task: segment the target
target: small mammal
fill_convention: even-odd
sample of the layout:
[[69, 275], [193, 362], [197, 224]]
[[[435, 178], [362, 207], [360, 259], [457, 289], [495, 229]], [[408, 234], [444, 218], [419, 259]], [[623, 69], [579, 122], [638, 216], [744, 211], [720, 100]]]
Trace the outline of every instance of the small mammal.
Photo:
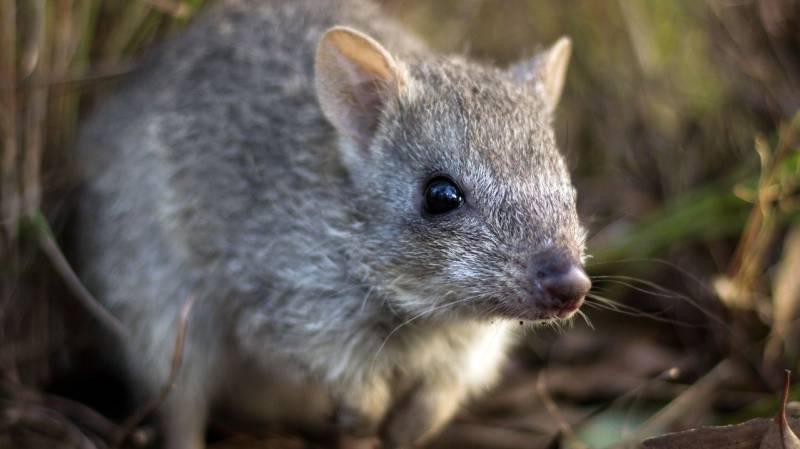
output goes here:
[[342, 439], [377, 439], [384, 448], [411, 448], [436, 434], [465, 400], [491, 386], [519, 321], [557, 320], [573, 315], [591, 285], [582, 268], [585, 235], [577, 217], [574, 189], [550, 125], [563, 85], [571, 44], [564, 38], [535, 57], [502, 70], [462, 58], [435, 54], [367, 0], [224, 0], [150, 58], [85, 126], [79, 144], [87, 178], [79, 213], [77, 265], [86, 284], [126, 326], [131, 334], [123, 343], [126, 369], [144, 397], [154, 396], [169, 376], [178, 312], [188, 297], [194, 297], [177, 384], [160, 409], [168, 449], [203, 449], [205, 426], [213, 411], [224, 410], [225, 415], [342, 435]]

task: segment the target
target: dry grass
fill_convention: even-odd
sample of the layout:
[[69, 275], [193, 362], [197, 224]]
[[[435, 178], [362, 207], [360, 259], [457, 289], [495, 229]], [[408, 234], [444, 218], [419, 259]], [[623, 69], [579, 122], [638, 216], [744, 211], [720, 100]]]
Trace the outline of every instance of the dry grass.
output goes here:
[[53, 447], [54, 441], [79, 447], [101, 447], [119, 431], [114, 423], [82, 403], [40, 391], [41, 386], [56, 381], [66, 365], [74, 365], [76, 355], [92, 344], [87, 328], [96, 317], [114, 323], [86, 292], [76, 295], [67, 293], [81, 290], [53, 238], [64, 230], [71, 200], [70, 193], [77, 183], [73, 173], [71, 148], [79, 119], [104, 92], [129, 71], [140, 52], [174, 28], [181, 26], [201, 1], [179, 2], [171, 0], [133, 1], [63, 0], [3, 0], [0, 5], [0, 129], [2, 133], [0, 168], [0, 349], [0, 447]]

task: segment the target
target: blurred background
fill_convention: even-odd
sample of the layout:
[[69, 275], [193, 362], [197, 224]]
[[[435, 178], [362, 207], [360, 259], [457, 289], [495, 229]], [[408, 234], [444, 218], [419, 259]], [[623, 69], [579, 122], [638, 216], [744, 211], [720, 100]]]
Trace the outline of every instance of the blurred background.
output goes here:
[[[566, 34], [574, 40], [574, 50], [556, 127], [561, 147], [568, 157], [579, 192], [579, 209], [590, 232], [588, 268], [595, 284], [583, 318], [562, 329], [541, 329], [527, 336], [512, 358], [501, 386], [466, 410], [432, 446], [441, 448], [636, 447], [643, 438], [679, 429], [739, 422], [776, 413], [784, 369], [800, 369], [800, 87], [800, 2], [793, 0], [435, 0], [383, 0], [384, 7], [440, 51], [462, 53], [503, 67]], [[78, 125], [155, 44], [187, 25], [208, 3], [201, 0], [0, 0], [0, 447], [114, 447], [121, 433], [131, 432], [125, 446], [148, 447], [157, 442], [157, 432], [129, 402], [124, 385], [96, 360], [89, 328], [93, 316], [81, 303], [68, 265], [70, 213], [78, 180], [73, 171], [72, 143]], [[317, 446], [286, 435], [255, 439], [218, 429], [214, 447], [300, 448]], [[789, 396], [800, 401], [800, 387]]]

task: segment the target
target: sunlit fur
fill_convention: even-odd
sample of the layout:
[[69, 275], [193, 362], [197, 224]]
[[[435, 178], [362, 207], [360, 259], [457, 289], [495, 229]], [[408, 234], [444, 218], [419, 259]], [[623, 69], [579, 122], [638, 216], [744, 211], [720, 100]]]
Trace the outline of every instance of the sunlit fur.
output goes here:
[[[386, 448], [406, 446], [437, 431], [466, 398], [492, 385], [518, 320], [507, 319], [519, 313], [531, 256], [551, 248], [581, 260], [584, 236], [575, 212], [575, 193], [556, 147], [549, 116], [534, 84], [517, 84], [505, 71], [450, 56], [435, 56], [371, 5], [360, 1], [226, 1], [147, 61], [85, 127], [80, 143], [87, 181], [79, 218], [79, 263], [85, 283], [125, 324], [132, 334], [126, 342], [108, 342], [112, 352], [124, 348], [127, 370], [145, 398], [153, 396], [169, 373], [177, 311], [188, 297], [195, 297], [178, 384], [162, 407], [167, 443], [172, 449], [203, 447], [203, 429], [212, 407], [252, 420], [266, 420], [323, 432], [334, 422], [342, 432], [365, 436], [381, 431]], [[407, 87], [382, 110], [378, 131], [367, 151], [338, 136], [319, 111], [313, 88], [313, 53], [322, 32], [333, 24], [348, 24], [373, 36], [401, 60], [409, 75]], [[430, 175], [446, 173], [462, 187], [467, 203], [454, 213], [433, 219], [421, 215], [422, 190]]]

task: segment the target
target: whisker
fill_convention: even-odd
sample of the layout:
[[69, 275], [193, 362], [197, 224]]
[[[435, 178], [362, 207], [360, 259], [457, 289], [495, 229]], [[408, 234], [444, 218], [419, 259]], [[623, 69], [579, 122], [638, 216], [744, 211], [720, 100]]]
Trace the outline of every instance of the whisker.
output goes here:
[[[733, 332], [725, 321], [720, 317], [702, 305], [696, 300], [687, 295], [668, 289], [653, 282], [629, 276], [618, 275], [613, 277], [608, 278], [609, 281], [613, 280], [630, 288], [657, 296], [673, 299], [680, 299], [685, 301], [708, 317], [715, 321], [730, 333]], [[648, 292], [633, 285], [628, 285], [624, 282], [636, 283], [644, 285], [657, 291], [663, 293]]]
[[432, 307], [416, 315], [401, 323], [390, 331], [381, 343], [372, 359], [373, 364], [391, 337], [402, 328], [422, 317], [429, 315], [438, 310], [458, 304], [473, 300], [484, 295], [477, 294], [443, 304], [438, 306]]
[[612, 283], [630, 288], [633, 290], [653, 296], [671, 299], [682, 299], [680, 294], [676, 294], [675, 292], [669, 293], [658, 291], [649, 290], [636, 285], [628, 279], [621, 277], [620, 278], [609, 276], [599, 276], [597, 277], [592, 277], [592, 282], [598, 281]]
[[587, 295], [587, 299], [592, 299], [599, 302], [586, 301], [587, 306], [599, 309], [611, 311], [626, 315], [638, 317], [645, 317], [655, 321], [690, 328], [703, 328], [706, 326], [694, 325], [667, 318], [656, 314], [645, 312], [640, 310], [594, 294]]
[[575, 313], [582, 318], [588, 327], [594, 331], [596, 329], [595, 328], [588, 316], [582, 310], [578, 309]]
[[586, 267], [620, 264], [636, 262], [646, 262], [659, 264], [670, 268], [692, 280], [695, 284], [708, 293], [715, 295], [714, 291], [702, 280], [689, 271], [672, 262], [665, 259], [655, 258], [630, 258], [628, 259], [621, 259], [609, 261], [597, 261], [586, 264]]
[[[598, 295], [595, 293], [591, 293], [587, 295], [587, 298], [595, 300], [616, 310], [622, 310], [630, 312], [635, 312], [646, 313], [638, 309], [629, 305], [618, 302], [606, 297]], [[662, 313], [666, 313], [666, 308]], [[653, 314], [658, 316], [661, 314]]]

